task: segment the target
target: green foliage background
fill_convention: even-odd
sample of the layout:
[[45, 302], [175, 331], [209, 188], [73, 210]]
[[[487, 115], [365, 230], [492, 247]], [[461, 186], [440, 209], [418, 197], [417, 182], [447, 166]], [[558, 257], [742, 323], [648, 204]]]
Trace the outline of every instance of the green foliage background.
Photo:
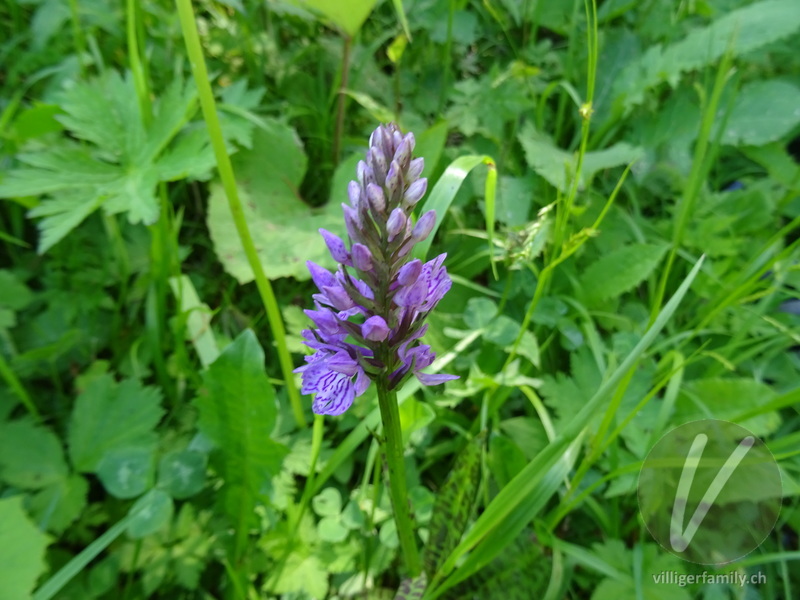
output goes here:
[[[574, 0], [196, 0], [193, 5], [223, 137], [208, 128], [175, 5], [167, 0], [28, 0], [0, 5], [0, 492], [0, 600], [183, 598], [205, 599], [492, 598], [688, 600], [799, 598], [800, 482], [800, 4], [795, 0]], [[312, 288], [304, 261], [334, 267], [317, 228], [345, 234], [339, 205], [375, 125], [392, 120], [415, 135], [429, 181], [427, 207], [437, 208], [436, 236], [416, 252], [444, 253], [455, 285], [431, 319], [428, 338], [439, 356], [436, 366], [462, 378], [425, 391], [412, 381], [399, 395], [410, 503], [423, 552], [424, 574], [407, 579], [386, 485], [377, 400], [370, 391], [340, 418], [315, 419], [285, 364], [300, 364]], [[703, 417], [739, 422], [764, 440], [781, 467], [784, 506], [774, 530], [752, 555], [713, 572], [766, 575], [759, 584], [657, 584], [657, 573], [697, 574], [708, 568], [682, 561], [657, 545], [638, 516], [636, 476], [649, 449], [670, 428]], [[255, 254], [249, 257], [213, 152], [215, 143], [229, 154]]]

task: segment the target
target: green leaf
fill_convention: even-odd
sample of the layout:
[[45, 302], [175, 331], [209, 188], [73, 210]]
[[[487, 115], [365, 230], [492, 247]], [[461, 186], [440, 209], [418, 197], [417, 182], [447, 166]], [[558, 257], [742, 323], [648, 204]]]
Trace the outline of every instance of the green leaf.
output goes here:
[[161, 419], [164, 410], [160, 407], [160, 392], [157, 388], [143, 386], [136, 380], [130, 379], [117, 383], [111, 375], [103, 374], [91, 380], [75, 403], [67, 435], [71, 460], [76, 469], [83, 472], [95, 472], [102, 458], [110, 451], [130, 447], [143, 447], [154, 446], [156, 442], [155, 427]]
[[342, 542], [348, 536], [348, 529], [343, 524], [339, 517], [324, 517], [318, 524], [318, 528], [317, 529], [320, 539], [327, 542], [336, 543]]
[[[742, 378], [707, 378], [686, 382], [683, 386], [676, 402], [676, 417], [681, 423], [706, 418], [714, 418], [724, 420], [734, 420], [736, 415], [757, 407], [766, 405], [777, 397], [777, 393], [766, 384], [752, 379]], [[738, 423], [760, 437], [765, 437], [774, 432], [780, 427], [782, 419], [778, 412], [764, 409], [761, 413]]]
[[0, 424], [0, 479], [9, 485], [25, 489], [39, 489], [59, 481], [67, 476], [68, 470], [59, 438], [48, 429], [26, 419]]
[[170, 496], [164, 490], [153, 489], [139, 499], [131, 508], [129, 513], [132, 517], [127, 527], [128, 535], [134, 539], [139, 539], [155, 533], [166, 526], [171, 520], [174, 510], [174, 505]]
[[497, 314], [498, 308], [495, 302], [490, 299], [482, 297], [470, 298], [464, 313], [464, 320], [467, 326], [473, 329], [480, 329], [488, 325]]
[[376, 0], [289, 0], [302, 7], [310, 9], [330, 21], [344, 33], [351, 37], [358, 32], [375, 5]]
[[726, 13], [709, 26], [693, 30], [682, 40], [665, 48], [661, 45], [651, 46], [641, 58], [627, 66], [617, 77], [612, 95], [620, 111], [624, 112], [643, 101], [647, 90], [663, 82], [668, 82], [674, 87], [679, 81], [682, 73], [711, 65], [728, 51], [735, 57], [754, 50], [793, 34], [800, 26], [800, 4], [794, 0], [764, 0]]
[[655, 269], [666, 251], [666, 246], [636, 243], [612, 251], [604, 255], [585, 269], [581, 276], [581, 286], [592, 303], [610, 298], [616, 298], [645, 280]]
[[337, 516], [341, 513], [342, 505], [341, 495], [337, 489], [330, 487], [323, 489], [320, 493], [313, 497], [311, 502], [314, 512], [321, 517]]
[[285, 448], [270, 439], [275, 424], [277, 409], [275, 394], [265, 372], [263, 352], [252, 330], [245, 330], [226, 348], [203, 375], [204, 388], [194, 402], [199, 412], [198, 429], [217, 446], [221, 472], [225, 481], [223, 505], [237, 527], [237, 556], [245, 550], [247, 520], [251, 516], [256, 497], [266, 483], [279, 472]]
[[0, 499], [0, 583], [0, 600], [19, 600], [30, 596], [36, 581], [46, 568], [45, 551], [49, 541], [48, 536], [42, 533], [29, 519], [22, 507], [22, 495]]
[[800, 88], [792, 83], [782, 80], [753, 81], [743, 86], [737, 96], [722, 137], [722, 142], [731, 145], [763, 145], [780, 139], [791, 131], [800, 121]]
[[190, 450], [168, 452], [159, 462], [158, 487], [164, 489], [175, 499], [184, 499], [192, 496], [199, 492], [204, 487], [206, 479], [206, 456], [202, 453]]
[[423, 571], [420, 575], [413, 579], [404, 579], [401, 583], [393, 600], [421, 600], [426, 589], [428, 581], [427, 574]]
[[422, 215], [430, 210], [436, 210], [436, 221], [432, 230], [428, 237], [415, 245], [412, 254], [415, 258], [425, 259], [428, 251], [435, 235], [466, 176], [476, 167], [481, 164], [495, 164], [491, 157], [483, 155], [470, 155], [460, 157], [452, 162], [439, 179], [418, 214]]
[[[322, 209], [311, 209], [298, 197], [298, 188], [306, 169], [307, 159], [295, 131], [290, 127], [274, 120], [265, 120], [264, 127], [256, 131], [253, 141], [253, 150], [239, 152], [233, 159], [239, 193], [252, 237], [266, 274], [271, 279], [290, 276], [302, 281], [310, 278], [305, 264], [308, 259], [327, 267], [333, 267], [334, 263], [317, 229], [325, 228], [339, 235], [345, 234], [340, 202], [330, 203]], [[253, 280], [253, 274], [245, 255], [221, 184], [212, 184], [210, 194], [207, 222], [216, 253], [225, 270], [243, 284]]]
[[44, 253], [60, 241], [81, 223], [101, 205], [104, 199], [102, 196], [88, 197], [81, 192], [63, 192], [56, 197], [45, 199], [28, 213], [28, 217], [44, 217], [38, 224], [40, 235], [37, 249], [40, 254]]
[[71, 525], [83, 512], [87, 504], [87, 495], [89, 487], [87, 480], [79, 475], [73, 474], [44, 488], [31, 497], [29, 508], [32, 515], [42, 527], [55, 533], [61, 533]]
[[437, 495], [429, 527], [429, 537], [422, 556], [424, 571], [432, 578], [446, 559], [457, 545], [466, 529], [473, 507], [481, 476], [481, 457], [485, 439], [483, 434], [472, 439], [459, 454], [451, 472]]
[[106, 452], [97, 467], [97, 474], [107, 491], [113, 496], [124, 499], [136, 498], [152, 486], [154, 475], [154, 447], [131, 447], [129, 448], [117, 448]]
[[[518, 137], [525, 153], [526, 161], [536, 173], [562, 192], [567, 192], [572, 180], [575, 176], [577, 168], [577, 155], [558, 148], [549, 136], [536, 130], [533, 124], [528, 120], [519, 132]], [[585, 153], [579, 183], [579, 189], [584, 189], [596, 172], [609, 168], [628, 165], [645, 155], [642, 149], [623, 142], [602, 150]]]

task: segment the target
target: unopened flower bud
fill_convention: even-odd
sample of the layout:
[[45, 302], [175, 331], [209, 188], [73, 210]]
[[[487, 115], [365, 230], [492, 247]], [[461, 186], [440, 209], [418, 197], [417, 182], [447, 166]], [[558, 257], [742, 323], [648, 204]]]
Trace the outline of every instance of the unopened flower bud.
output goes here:
[[387, 222], [387, 227], [388, 241], [390, 242], [405, 229], [406, 225], [407, 219], [403, 210], [399, 208], [395, 208], [391, 213]]
[[432, 230], [435, 224], [436, 218], [435, 210], [431, 210], [422, 215], [414, 227], [412, 234], [412, 238], [416, 241], [421, 241], [428, 237]]
[[381, 214], [385, 211], [386, 205], [386, 199], [383, 191], [380, 186], [373, 183], [369, 183], [366, 188], [368, 203], [374, 214]]
[[402, 205], [405, 208], [413, 208], [421, 199], [425, 194], [427, 190], [427, 178], [423, 178], [415, 181], [408, 187], [403, 198]]
[[348, 196], [350, 203], [353, 208], [358, 209], [360, 200], [361, 192], [361, 188], [360, 184], [356, 181], [350, 181], [348, 185]]
[[403, 183], [402, 168], [396, 161], [392, 161], [389, 168], [385, 182], [385, 186], [389, 200], [391, 206], [393, 204], [399, 199], [398, 196]]
[[334, 260], [339, 263], [349, 263], [350, 259], [343, 240], [336, 235], [320, 227], [319, 231], [323, 238]]
[[416, 281], [420, 276], [422, 268], [422, 262], [418, 259], [414, 259], [399, 269], [397, 276], [397, 280], [400, 285], [407, 286]]
[[354, 307], [354, 302], [343, 288], [339, 284], [332, 286], [326, 286], [321, 290], [330, 302], [333, 307], [340, 311], [344, 311]]
[[390, 330], [386, 322], [382, 317], [376, 315], [369, 318], [362, 324], [361, 329], [363, 337], [368, 340], [378, 342], [384, 341], [388, 337]]
[[407, 181], [412, 182], [419, 178], [424, 169], [424, 158], [420, 157], [414, 159], [410, 161], [409, 166], [407, 172]]
[[354, 243], [351, 250], [353, 265], [358, 269], [365, 272], [367, 271], [371, 271], [373, 267], [373, 258], [369, 249], [365, 245], [358, 243]]

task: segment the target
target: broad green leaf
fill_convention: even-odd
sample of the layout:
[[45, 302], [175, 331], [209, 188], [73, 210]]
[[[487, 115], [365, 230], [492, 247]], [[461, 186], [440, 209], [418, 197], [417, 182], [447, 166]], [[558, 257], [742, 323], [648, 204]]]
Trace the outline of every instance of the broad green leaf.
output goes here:
[[[338, 202], [329, 204], [322, 209], [311, 209], [298, 196], [298, 188], [306, 169], [307, 160], [295, 131], [290, 127], [274, 120], [265, 120], [265, 126], [254, 133], [253, 150], [241, 152], [235, 156], [233, 162], [244, 212], [257, 251], [266, 274], [271, 279], [290, 276], [300, 280], [310, 279], [305, 262], [311, 260], [323, 266], [333, 267], [334, 263], [317, 229], [325, 228], [339, 235], [344, 235], [344, 223], [340, 203], [346, 200], [346, 195]], [[217, 255], [226, 271], [242, 283], [253, 281], [253, 274], [243, 250], [221, 184], [212, 184], [207, 222]]]
[[47, 486], [32, 496], [29, 506], [32, 515], [41, 526], [50, 531], [60, 533], [69, 527], [83, 512], [87, 504], [87, 495], [89, 487], [87, 480], [79, 475], [73, 474], [65, 478]]
[[204, 454], [191, 450], [172, 451], [163, 457], [159, 463], [158, 482], [158, 487], [164, 489], [175, 499], [184, 499], [192, 496], [199, 492], [204, 487], [206, 479], [206, 466], [207, 460]]
[[[216, 445], [225, 486], [222, 501], [225, 509], [235, 521], [237, 528], [245, 528], [251, 516], [256, 496], [279, 470], [285, 451], [284, 447], [270, 439], [277, 415], [276, 397], [264, 369], [264, 353], [252, 330], [245, 330], [226, 348], [203, 375], [204, 387], [194, 402], [198, 410], [198, 429]], [[239, 538], [236, 544], [241, 544], [247, 538]], [[242, 552], [244, 548], [239, 547], [236, 552]]]
[[[562, 192], [566, 192], [576, 174], [577, 164], [577, 155], [557, 147], [549, 136], [536, 130], [529, 120], [521, 129], [518, 137], [525, 153], [526, 161], [536, 173]], [[622, 142], [605, 149], [585, 153], [578, 187], [583, 190], [596, 172], [609, 168], [627, 165], [641, 158], [644, 154], [641, 148]]]
[[[749, 409], [767, 405], [777, 397], [777, 393], [765, 383], [748, 378], [709, 378], [695, 380], [684, 383], [676, 403], [676, 418], [683, 422], [706, 418], [714, 418], [724, 420], [732, 420], [737, 415]], [[761, 437], [765, 437], [777, 430], [782, 420], [779, 413], [765, 408], [761, 413], [737, 423]]]
[[464, 313], [464, 320], [467, 326], [473, 329], [480, 329], [487, 326], [494, 318], [497, 314], [498, 308], [495, 302], [487, 298], [482, 297], [470, 298]]
[[157, 438], [154, 430], [163, 415], [163, 410], [160, 405], [160, 392], [157, 388], [143, 386], [136, 380], [130, 379], [117, 383], [111, 375], [103, 374], [91, 380], [77, 400], [72, 413], [67, 436], [71, 461], [77, 470], [83, 472], [95, 472], [102, 458], [110, 451], [130, 447], [143, 447], [154, 446]]
[[49, 541], [48, 536], [40, 531], [30, 520], [22, 507], [22, 495], [0, 499], [0, 583], [0, 600], [19, 600], [30, 597], [36, 581], [46, 568], [45, 551]]
[[447, 556], [449, 556], [460, 540], [471, 516], [474, 502], [481, 479], [481, 458], [486, 436], [479, 435], [469, 442], [457, 457], [454, 466], [437, 495], [432, 517], [428, 527], [429, 537], [422, 556], [424, 570], [430, 578], [435, 575]]
[[293, 3], [323, 16], [330, 21], [344, 33], [351, 37], [358, 32], [376, 4], [376, 0], [289, 0]]
[[327, 598], [329, 586], [328, 582], [329, 576], [325, 567], [316, 556], [305, 556], [298, 553], [293, 553], [288, 558], [271, 592], [279, 594], [302, 594], [304, 591], [306, 596], [313, 598]]
[[481, 164], [494, 165], [493, 159], [488, 156], [469, 155], [458, 158], [450, 164], [437, 182], [418, 214], [422, 215], [430, 210], [436, 210], [436, 219], [434, 227], [426, 239], [416, 244], [412, 252], [413, 256], [424, 260], [434, 237], [457, 193], [466, 176], [476, 167]]
[[67, 476], [68, 470], [60, 440], [53, 432], [28, 420], [17, 421], [0, 424], [0, 479], [9, 485], [25, 489], [39, 489], [59, 481]]
[[789, 133], [800, 121], [800, 87], [786, 80], [770, 80], [747, 83], [738, 93], [732, 111], [727, 121], [721, 142], [732, 145], [763, 145], [780, 139]]
[[187, 177], [206, 178], [214, 163], [206, 129], [198, 127], [183, 129], [196, 110], [196, 98], [193, 86], [185, 86], [180, 79], [175, 79], [152, 104], [152, 121], [145, 126], [132, 77], [109, 71], [100, 77], [68, 87], [56, 97], [63, 112], [55, 117], [68, 129], [70, 136], [83, 141], [81, 146], [66, 138], [53, 145], [17, 158], [27, 167], [12, 170], [0, 183], [0, 197], [11, 197], [49, 195], [30, 213], [32, 217], [46, 217], [40, 223], [41, 237], [38, 252], [45, 252], [76, 227], [92, 212], [102, 205], [108, 214], [125, 213], [130, 222], [150, 224], [158, 220], [160, 200], [155, 194], [157, 183]]
[[154, 447], [129, 447], [113, 449], [107, 452], [100, 461], [97, 468], [97, 474], [107, 491], [113, 496], [124, 499], [134, 498], [142, 494], [153, 485], [154, 473]]
[[728, 50], [734, 57], [752, 51], [793, 34], [800, 28], [800, 4], [794, 0], [763, 0], [726, 13], [709, 26], [693, 30], [681, 41], [666, 47], [659, 45], [651, 46], [641, 58], [627, 66], [617, 77], [612, 94], [619, 111], [626, 111], [643, 101], [647, 90], [663, 82], [669, 82], [674, 87], [684, 72], [698, 69], [714, 63]]
[[174, 505], [170, 496], [164, 490], [153, 489], [135, 502], [128, 513], [132, 517], [127, 526], [128, 535], [132, 538], [139, 539], [155, 533], [166, 526], [171, 520], [174, 510]]
[[414, 579], [404, 579], [401, 583], [393, 600], [421, 600], [427, 586], [428, 580], [427, 574], [424, 571]]
[[336, 517], [323, 517], [318, 524], [317, 531], [321, 540], [333, 543], [338, 543], [347, 538], [348, 530], [342, 522], [340, 518]]
[[321, 517], [332, 516], [337, 516], [341, 513], [342, 505], [341, 495], [337, 489], [330, 487], [323, 490], [313, 498], [311, 502], [314, 512]]
[[655, 269], [666, 251], [666, 246], [636, 243], [612, 251], [604, 255], [587, 267], [583, 272], [580, 279], [581, 285], [587, 296], [592, 302], [599, 301], [610, 298], [616, 298], [645, 280]]

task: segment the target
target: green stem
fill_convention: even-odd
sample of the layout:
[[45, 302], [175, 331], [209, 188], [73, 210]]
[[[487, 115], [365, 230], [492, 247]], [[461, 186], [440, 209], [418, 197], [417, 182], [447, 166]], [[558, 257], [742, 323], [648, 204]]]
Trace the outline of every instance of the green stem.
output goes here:
[[280, 364], [289, 398], [297, 425], [302, 428], [306, 425], [299, 393], [295, 384], [292, 361], [286, 342], [286, 335], [278, 303], [271, 285], [264, 272], [249, 230], [238, 193], [233, 168], [226, 149], [199, 37], [195, 21], [191, 0], [176, 0], [184, 39], [191, 65], [193, 76], [198, 90], [199, 100], [215, 155], [220, 178], [222, 182], [237, 231], [249, 264], [254, 274], [256, 284], [263, 303], [276, 345]]
[[414, 528], [410, 512], [403, 453], [402, 433], [396, 392], [389, 390], [385, 374], [377, 383], [378, 397], [384, 432], [390, 491], [396, 526], [402, 554], [409, 572], [408, 577], [415, 578], [421, 571], [421, 561], [415, 538]]
[[341, 143], [344, 127], [344, 119], [346, 95], [345, 91], [348, 87], [349, 77], [350, 58], [351, 54], [352, 39], [349, 35], [344, 38], [344, 44], [342, 60], [342, 70], [339, 89], [337, 96], [337, 109], [333, 145], [333, 161], [334, 165], [338, 164], [341, 150]]
[[2, 353], [0, 353], [0, 376], [14, 392], [22, 402], [28, 411], [37, 421], [41, 421], [41, 416], [35, 404], [22, 383], [7, 363]]

